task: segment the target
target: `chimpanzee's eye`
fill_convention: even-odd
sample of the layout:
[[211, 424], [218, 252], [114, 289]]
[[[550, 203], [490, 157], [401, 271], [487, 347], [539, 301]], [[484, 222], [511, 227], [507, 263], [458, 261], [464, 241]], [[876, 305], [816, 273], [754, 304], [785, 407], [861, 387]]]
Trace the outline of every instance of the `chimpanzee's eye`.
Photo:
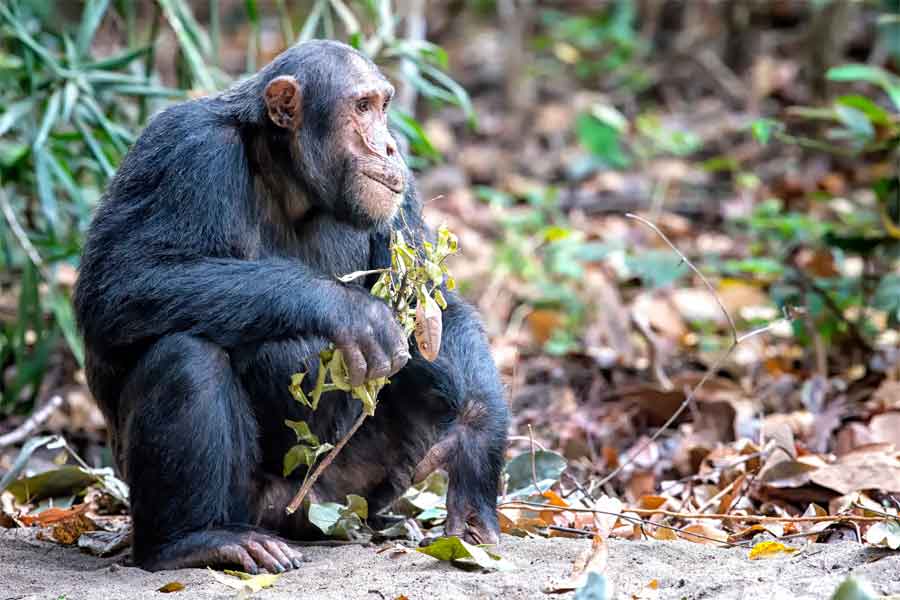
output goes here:
[[363, 113], [368, 111], [370, 107], [370, 101], [367, 99], [363, 99], [358, 101], [356, 107], [359, 112]]

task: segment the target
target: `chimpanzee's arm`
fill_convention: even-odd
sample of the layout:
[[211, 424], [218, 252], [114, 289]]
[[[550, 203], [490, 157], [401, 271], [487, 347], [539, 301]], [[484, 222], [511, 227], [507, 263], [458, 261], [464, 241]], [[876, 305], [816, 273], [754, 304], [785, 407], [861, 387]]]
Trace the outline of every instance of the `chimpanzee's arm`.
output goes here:
[[100, 341], [104, 346], [113, 348], [175, 332], [184, 332], [202, 336], [225, 348], [284, 336], [315, 334], [331, 339], [347, 323], [348, 315], [357, 311], [350, 302], [365, 302], [365, 295], [329, 278], [313, 273], [301, 263], [279, 259], [251, 261], [220, 258], [198, 258], [164, 263], [159, 260], [143, 260], [139, 266], [116, 268], [112, 265], [97, 267], [107, 273], [85, 270], [78, 286], [77, 301], [80, 320], [87, 342]]

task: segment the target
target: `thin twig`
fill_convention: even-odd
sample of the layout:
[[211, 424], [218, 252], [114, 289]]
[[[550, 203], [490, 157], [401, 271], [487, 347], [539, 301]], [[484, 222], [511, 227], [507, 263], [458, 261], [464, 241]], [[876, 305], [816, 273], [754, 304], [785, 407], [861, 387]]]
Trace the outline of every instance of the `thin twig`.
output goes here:
[[870, 512], [881, 516], [885, 518], [897, 520], [900, 519], [900, 515], [896, 514], [892, 514], [880, 511], [863, 505], [859, 503], [854, 503], [850, 506], [856, 508]]
[[530, 423], [528, 427], [530, 442], [530, 453], [532, 477], [532, 481], [538, 495], [544, 495], [538, 483], [536, 472], [535, 445], [532, 425]]
[[44, 274], [47, 281], [52, 281], [45, 271], [45, 266], [44, 262], [28, 237], [26, 232], [17, 219], [8, 199], [4, 188], [0, 185], [0, 207], [9, 225], [12, 232], [31, 262]]
[[675, 245], [654, 223], [640, 216], [630, 213], [626, 213], [625, 216], [640, 222], [654, 231], [679, 257], [700, 279], [710, 292], [716, 302], [726, 318], [730, 327], [734, 344], [738, 344], [738, 331], [735, 322], [716, 291], [714, 287], [705, 276]]
[[315, 482], [329, 465], [333, 462], [338, 454], [363, 423], [368, 415], [363, 411], [349, 430], [337, 443], [329, 452], [323, 460], [318, 464], [313, 472], [305, 481], [297, 493], [285, 509], [287, 514], [293, 514], [300, 506]]
[[727, 494], [732, 490], [739, 481], [742, 481], [742, 477], [738, 477], [726, 486], [715, 495], [710, 498], [702, 504], [698, 506], [696, 510], [700, 513], [706, 509], [722, 499]]
[[626, 217], [637, 220], [650, 228], [659, 235], [662, 239], [701, 280], [710, 292], [725, 316], [730, 328], [732, 336], [732, 344], [707, 370], [699, 382], [687, 393], [685, 398], [679, 407], [657, 431], [638, 446], [636, 450], [629, 452], [629, 456], [615, 469], [600, 481], [598, 485], [602, 486], [614, 478], [636, 459], [642, 452], [659, 438], [681, 415], [684, 411], [693, 401], [697, 393], [730, 356], [739, 344], [753, 337], [769, 331], [777, 324], [773, 323], [743, 335], [739, 335], [735, 322], [709, 280], [701, 272], [668, 238], [656, 225], [644, 218], [627, 212]]
[[0, 437], [0, 448], [7, 447], [19, 443], [27, 438], [44, 423], [48, 420], [51, 415], [63, 404], [64, 400], [61, 395], [54, 394], [47, 401], [47, 402], [35, 410], [21, 425], [1, 436]]
[[878, 522], [883, 521], [883, 517], [871, 517], [852, 515], [836, 515], [788, 517], [739, 515], [712, 513], [696, 513], [680, 512], [658, 509], [623, 508], [621, 512], [606, 511], [592, 508], [562, 507], [534, 502], [524, 501], [512, 501], [498, 505], [498, 509], [508, 508], [557, 512], [576, 512], [600, 514], [605, 514], [627, 518], [623, 513], [634, 513], [639, 515], [648, 516], [656, 514], [674, 518], [730, 521], [748, 521], [760, 523], [785, 523], [844, 521], [855, 522]]

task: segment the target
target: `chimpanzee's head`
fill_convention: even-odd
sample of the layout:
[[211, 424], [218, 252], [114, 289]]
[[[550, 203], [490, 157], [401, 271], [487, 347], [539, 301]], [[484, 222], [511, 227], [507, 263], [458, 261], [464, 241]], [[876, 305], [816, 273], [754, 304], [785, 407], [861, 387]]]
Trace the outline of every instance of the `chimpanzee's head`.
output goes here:
[[347, 45], [329, 41], [311, 41], [294, 46], [275, 59], [260, 75], [267, 118], [280, 137], [288, 135], [292, 170], [300, 179], [312, 206], [331, 212], [339, 218], [360, 227], [381, 227], [391, 222], [402, 203], [409, 176], [405, 163], [388, 128], [387, 111], [395, 89], [368, 58]]

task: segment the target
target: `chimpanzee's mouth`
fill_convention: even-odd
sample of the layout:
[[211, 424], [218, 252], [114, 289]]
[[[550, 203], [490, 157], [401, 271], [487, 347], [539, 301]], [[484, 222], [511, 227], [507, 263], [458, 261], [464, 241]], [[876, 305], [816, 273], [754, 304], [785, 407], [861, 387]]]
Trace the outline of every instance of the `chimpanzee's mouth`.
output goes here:
[[381, 184], [397, 194], [404, 192], [404, 179], [401, 175], [383, 172], [362, 171], [361, 172], [368, 178]]

